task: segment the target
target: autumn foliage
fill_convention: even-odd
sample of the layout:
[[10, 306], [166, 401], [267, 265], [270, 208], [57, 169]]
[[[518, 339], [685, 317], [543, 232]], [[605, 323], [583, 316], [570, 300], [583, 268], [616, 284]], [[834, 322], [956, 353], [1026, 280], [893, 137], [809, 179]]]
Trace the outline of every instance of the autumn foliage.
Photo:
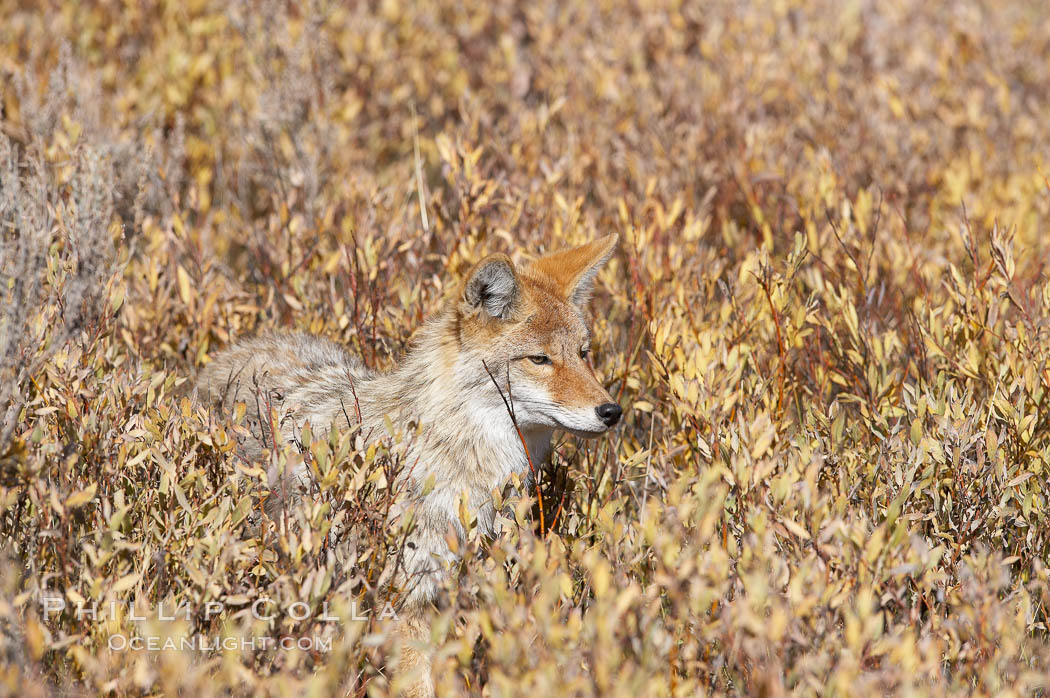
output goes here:
[[[591, 442], [564, 437], [542, 479], [545, 531], [533, 496], [511, 501], [506, 535], [490, 541], [472, 534], [432, 630], [435, 678], [442, 695], [733, 695], [1030, 694], [1050, 684], [1050, 275], [1050, 16], [1038, 2], [803, 1], [619, 2], [291, 2], [0, 0], [0, 692], [22, 695], [385, 695], [395, 690], [385, 666], [391, 645], [378, 620], [353, 615], [378, 604], [405, 530], [389, 508], [399, 482], [397, 447], [361, 450], [352, 430], [307, 449], [320, 486], [316, 499], [258, 537], [241, 536], [263, 469], [236, 465], [235, 430], [195, 406], [185, 391], [210, 352], [265, 328], [303, 329], [344, 343], [374, 368], [388, 368], [461, 272], [486, 252], [535, 253], [617, 232], [622, 246], [597, 279], [594, 364], [627, 412], [614, 436]], [[240, 636], [330, 637], [332, 650], [114, 651], [109, 637], [134, 634]], [[133, 620], [128, 606], [102, 623], [73, 612], [88, 601], [190, 607], [189, 618]], [[260, 597], [282, 609], [265, 622], [248, 612]], [[302, 621], [285, 610], [301, 600], [311, 611]], [[44, 600], [58, 598], [67, 610], [45, 615]], [[206, 619], [207, 602], [223, 602], [225, 613]]]

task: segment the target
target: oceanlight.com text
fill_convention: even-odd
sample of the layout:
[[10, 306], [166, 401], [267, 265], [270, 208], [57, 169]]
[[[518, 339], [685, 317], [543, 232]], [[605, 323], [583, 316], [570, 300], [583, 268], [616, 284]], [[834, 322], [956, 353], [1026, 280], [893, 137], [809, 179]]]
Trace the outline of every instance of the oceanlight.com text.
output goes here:
[[214, 651], [267, 651], [276, 649], [284, 651], [292, 650], [330, 652], [332, 647], [332, 637], [255, 636], [249, 637], [228, 637], [193, 635], [184, 637], [130, 636], [116, 634], [108, 637], [108, 648], [112, 651], [151, 651], [155, 652], [172, 650], [209, 652]]

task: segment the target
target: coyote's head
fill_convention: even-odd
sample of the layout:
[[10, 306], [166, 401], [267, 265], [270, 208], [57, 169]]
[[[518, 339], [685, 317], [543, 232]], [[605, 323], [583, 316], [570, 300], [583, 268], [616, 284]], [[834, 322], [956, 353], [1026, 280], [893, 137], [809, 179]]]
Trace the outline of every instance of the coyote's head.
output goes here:
[[[600, 435], [619, 421], [622, 411], [596, 377], [590, 363], [591, 336], [587, 323], [587, 306], [597, 270], [609, 259], [618, 240], [613, 234], [576, 248], [551, 253], [523, 266], [515, 266], [509, 257], [498, 253], [485, 258], [470, 271], [462, 287], [456, 309], [460, 350], [469, 356], [472, 364], [482, 363], [501, 386], [520, 427], [546, 427], [562, 429], [583, 437]], [[496, 392], [489, 377], [482, 373], [480, 377]]]

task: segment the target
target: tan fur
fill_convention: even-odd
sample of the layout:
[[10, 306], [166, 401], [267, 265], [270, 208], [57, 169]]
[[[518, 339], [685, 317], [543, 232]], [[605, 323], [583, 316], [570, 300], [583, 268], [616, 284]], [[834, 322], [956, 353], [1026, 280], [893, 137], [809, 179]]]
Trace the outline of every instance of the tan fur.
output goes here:
[[[552, 431], [559, 428], [586, 437], [601, 435], [608, 427], [595, 412], [596, 407], [611, 400], [580, 351], [590, 345], [586, 306], [597, 269], [613, 254], [616, 235], [544, 257], [518, 268], [504, 255], [492, 255], [477, 263], [440, 312], [423, 326], [403, 362], [390, 373], [373, 373], [334, 342], [302, 334], [268, 334], [239, 343], [219, 354], [202, 370], [197, 382], [198, 396], [227, 414], [244, 402], [253, 436], [240, 445], [245, 457], [261, 462], [278, 438], [296, 440], [307, 422], [315, 436], [357, 420], [358, 408], [364, 434], [382, 435], [385, 417], [400, 425], [419, 423], [422, 435], [408, 447], [412, 489], [401, 510], [412, 509], [416, 523], [405, 552], [407, 574], [399, 582], [405, 593], [401, 672], [427, 663], [412, 641], [426, 639], [425, 608], [435, 599], [452, 556], [445, 534], [463, 535], [455, 507], [459, 497], [465, 496], [483, 531], [495, 534], [491, 492], [502, 487], [513, 472], [528, 480], [529, 470], [526, 454], [499, 390], [509, 399], [535, 467], [549, 456]], [[299, 492], [308, 485], [309, 472], [302, 468], [287, 477], [281, 492]], [[413, 695], [431, 695], [428, 669], [413, 690]], [[538, 365], [530, 357], [549, 356], [550, 364]], [[423, 497], [423, 485], [432, 477], [435, 486]]]

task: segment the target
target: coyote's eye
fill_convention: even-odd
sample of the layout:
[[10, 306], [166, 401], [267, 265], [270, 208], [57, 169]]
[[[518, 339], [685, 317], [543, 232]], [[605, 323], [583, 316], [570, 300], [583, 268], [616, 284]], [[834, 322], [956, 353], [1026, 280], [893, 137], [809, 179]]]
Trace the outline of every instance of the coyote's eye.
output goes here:
[[580, 349], [580, 357], [584, 359], [586, 359], [590, 353], [590, 349], [586, 347]]
[[528, 357], [534, 364], [541, 365], [546, 365], [551, 363], [551, 359], [545, 355], [534, 355]]

